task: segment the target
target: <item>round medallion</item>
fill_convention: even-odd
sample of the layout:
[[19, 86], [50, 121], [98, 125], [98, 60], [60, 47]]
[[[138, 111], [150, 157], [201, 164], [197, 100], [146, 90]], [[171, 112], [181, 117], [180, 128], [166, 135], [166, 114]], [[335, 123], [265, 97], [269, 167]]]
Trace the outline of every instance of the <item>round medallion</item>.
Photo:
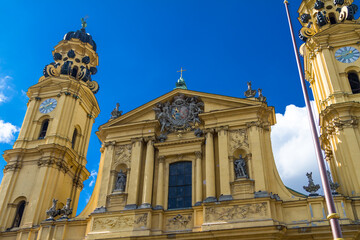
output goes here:
[[50, 98], [45, 100], [40, 104], [39, 111], [44, 114], [48, 113], [54, 110], [57, 105], [57, 103], [56, 99]]
[[353, 47], [341, 47], [343, 48], [338, 49], [335, 54], [335, 58], [339, 61], [343, 63], [352, 63], [356, 61], [360, 56], [360, 51]]

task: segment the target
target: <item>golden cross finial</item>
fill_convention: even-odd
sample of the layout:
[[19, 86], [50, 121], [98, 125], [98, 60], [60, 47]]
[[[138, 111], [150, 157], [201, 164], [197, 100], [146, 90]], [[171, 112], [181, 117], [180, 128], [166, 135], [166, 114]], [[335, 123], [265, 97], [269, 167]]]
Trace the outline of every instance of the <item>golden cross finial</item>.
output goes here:
[[181, 72], [181, 77], [182, 79], [182, 74], [184, 71], [188, 71], [187, 70], [183, 70], [181, 66], [181, 70], [180, 70], [176, 72]]

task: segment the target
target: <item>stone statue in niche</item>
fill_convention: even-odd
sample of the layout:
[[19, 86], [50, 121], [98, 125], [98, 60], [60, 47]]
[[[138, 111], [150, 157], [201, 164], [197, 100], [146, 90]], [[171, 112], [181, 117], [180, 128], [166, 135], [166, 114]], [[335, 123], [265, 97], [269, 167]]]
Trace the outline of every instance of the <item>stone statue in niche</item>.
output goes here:
[[126, 180], [126, 175], [121, 169], [119, 173], [118, 173], [116, 182], [114, 191], [125, 192]]
[[234, 161], [234, 166], [235, 174], [237, 179], [240, 178], [248, 178], [246, 163], [246, 160], [240, 154], [239, 159], [238, 159]]

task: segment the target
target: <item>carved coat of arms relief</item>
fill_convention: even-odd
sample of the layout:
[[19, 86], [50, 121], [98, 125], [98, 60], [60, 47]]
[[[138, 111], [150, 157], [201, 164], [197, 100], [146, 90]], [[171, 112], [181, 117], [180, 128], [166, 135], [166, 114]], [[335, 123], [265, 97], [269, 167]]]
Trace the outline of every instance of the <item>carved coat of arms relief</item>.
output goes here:
[[162, 133], [167, 132], [171, 132], [188, 131], [192, 130], [196, 127], [201, 123], [199, 116], [203, 111], [204, 104], [199, 100], [198, 96], [188, 97], [183, 94], [178, 94], [180, 95], [175, 96], [172, 102], [158, 103], [156, 105], [153, 109], [154, 109], [156, 116], [160, 123]]

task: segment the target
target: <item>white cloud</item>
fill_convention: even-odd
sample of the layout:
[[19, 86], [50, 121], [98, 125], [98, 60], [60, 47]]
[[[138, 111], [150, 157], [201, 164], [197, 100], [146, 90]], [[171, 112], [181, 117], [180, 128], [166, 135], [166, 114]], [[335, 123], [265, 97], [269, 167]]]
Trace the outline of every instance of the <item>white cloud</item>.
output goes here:
[[10, 98], [14, 91], [10, 83], [10, 81], [13, 79], [9, 76], [4, 76], [6, 77], [0, 77], [0, 103], [7, 102]]
[[294, 105], [288, 105], [284, 114], [276, 114], [277, 124], [273, 126], [271, 135], [274, 157], [280, 175], [285, 184], [285, 185], [298, 191], [304, 192], [302, 186], [307, 185], [307, 179], [305, 175], [308, 172], [313, 172], [313, 175], [315, 183], [320, 183], [320, 179], [313, 141], [312, 138], [306, 109], [305, 107], [301, 108]]
[[87, 195], [85, 200], [86, 204], [88, 203], [91, 197], [92, 196], [88, 193], [85, 194]]
[[90, 178], [91, 180], [89, 184], [89, 187], [92, 187], [95, 183], [97, 175], [98, 174], [96, 170], [92, 170], [90, 174]]
[[15, 133], [19, 132], [20, 129], [16, 126], [12, 125], [11, 123], [5, 122], [2, 120], [0, 120], [0, 143], [11, 143], [15, 138]]

